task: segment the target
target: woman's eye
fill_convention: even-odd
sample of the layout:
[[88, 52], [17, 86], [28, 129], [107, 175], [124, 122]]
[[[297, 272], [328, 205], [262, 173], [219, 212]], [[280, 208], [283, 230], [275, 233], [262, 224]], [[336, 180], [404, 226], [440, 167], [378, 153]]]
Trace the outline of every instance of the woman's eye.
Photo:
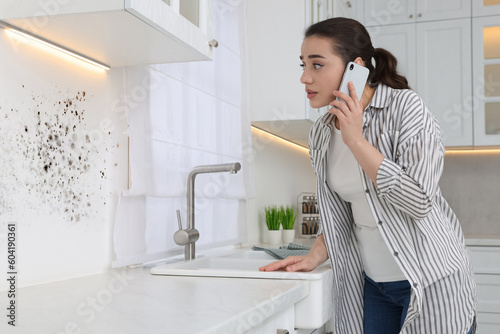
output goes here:
[[[324, 65], [316, 63], [313, 63], [312, 66], [315, 67], [313, 68], [317, 70], [324, 66]], [[300, 63], [300, 68], [301, 66], [303, 70], [304, 70], [306, 66], [303, 62], [301, 65]]]

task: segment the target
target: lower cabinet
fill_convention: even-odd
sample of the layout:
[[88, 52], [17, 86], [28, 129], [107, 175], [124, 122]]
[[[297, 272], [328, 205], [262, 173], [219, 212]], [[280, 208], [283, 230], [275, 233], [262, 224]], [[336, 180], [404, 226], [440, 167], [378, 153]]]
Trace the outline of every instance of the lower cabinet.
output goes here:
[[[294, 319], [295, 321], [294, 312], [294, 306], [292, 306], [279, 313], [263, 322], [261, 325], [248, 332], [254, 334], [295, 334], [294, 325]], [[263, 316], [260, 313], [256, 316]], [[248, 320], [251, 322], [251, 319]], [[254, 320], [257, 321], [257, 319]]]
[[333, 325], [333, 320], [328, 321], [325, 325], [320, 328], [316, 329], [295, 329], [294, 326], [295, 317], [294, 316], [294, 311], [295, 307], [293, 306], [279, 313], [263, 322], [259, 327], [255, 328], [248, 332], [254, 334], [334, 334]]
[[474, 270], [477, 287], [478, 304], [477, 313], [478, 330], [483, 334], [496, 334], [500, 333], [500, 247], [488, 246], [469, 246], [468, 250]]
[[294, 334], [334, 334], [334, 324], [333, 319], [329, 320], [325, 325], [320, 328], [311, 330], [312, 329], [297, 329]]

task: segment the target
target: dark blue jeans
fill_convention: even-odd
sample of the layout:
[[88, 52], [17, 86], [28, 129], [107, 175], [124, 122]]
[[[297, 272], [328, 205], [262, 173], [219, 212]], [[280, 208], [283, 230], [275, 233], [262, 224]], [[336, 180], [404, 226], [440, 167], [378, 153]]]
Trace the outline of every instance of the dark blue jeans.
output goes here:
[[365, 275], [364, 296], [364, 334], [398, 334], [405, 320], [409, 305], [411, 293], [411, 286], [407, 280], [401, 281], [377, 283]]
[[[407, 280], [401, 281], [377, 283], [365, 275], [364, 296], [364, 334], [398, 334], [400, 331], [405, 320], [409, 305], [411, 293], [411, 286]], [[468, 333], [472, 334], [472, 326]]]

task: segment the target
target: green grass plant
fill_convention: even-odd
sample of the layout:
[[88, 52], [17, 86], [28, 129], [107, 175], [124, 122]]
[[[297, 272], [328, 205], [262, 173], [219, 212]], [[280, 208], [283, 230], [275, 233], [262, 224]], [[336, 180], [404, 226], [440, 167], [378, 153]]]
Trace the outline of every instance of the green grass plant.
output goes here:
[[286, 206], [286, 208], [285, 209], [282, 205], [281, 210], [283, 211], [283, 215], [282, 224], [284, 230], [292, 230], [297, 216], [295, 209], [293, 206]]
[[265, 207], [264, 212], [265, 210], [265, 217], [267, 226], [269, 230], [279, 230], [281, 222], [280, 215], [280, 211], [277, 206], [267, 206], [269, 207]]

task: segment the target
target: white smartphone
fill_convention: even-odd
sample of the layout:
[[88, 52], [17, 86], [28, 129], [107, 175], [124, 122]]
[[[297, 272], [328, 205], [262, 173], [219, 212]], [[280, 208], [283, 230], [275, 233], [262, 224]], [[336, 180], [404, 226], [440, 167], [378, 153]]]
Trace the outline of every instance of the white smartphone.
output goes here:
[[[349, 62], [346, 67], [339, 89], [342, 92], [350, 96], [348, 85], [349, 82], [353, 82], [357, 97], [360, 100], [366, 84], [369, 73], [368, 68], [357, 64], [353, 62]], [[338, 98], [336, 99], [345, 102], [342, 99]]]

